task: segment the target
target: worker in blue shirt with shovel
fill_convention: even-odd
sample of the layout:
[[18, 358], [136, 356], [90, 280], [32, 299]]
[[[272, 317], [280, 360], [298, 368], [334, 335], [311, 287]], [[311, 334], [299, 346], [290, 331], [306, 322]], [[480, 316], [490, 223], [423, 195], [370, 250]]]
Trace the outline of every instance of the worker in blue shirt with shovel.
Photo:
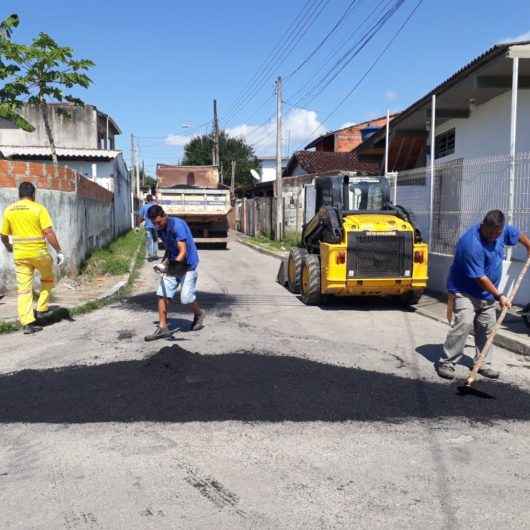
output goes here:
[[164, 243], [166, 248], [166, 253], [161, 264], [155, 266], [155, 270], [163, 274], [157, 291], [159, 316], [159, 324], [154, 333], [145, 337], [146, 342], [171, 337], [174, 331], [169, 329], [167, 319], [169, 301], [174, 298], [179, 290], [181, 303], [190, 307], [194, 315], [193, 323], [191, 327], [192, 331], [198, 331], [204, 327], [205, 312], [201, 309], [197, 301], [197, 286], [198, 276], [197, 269], [199, 262], [197, 248], [190, 229], [186, 222], [180, 218], [167, 216], [162, 207], [154, 204], [148, 211], [148, 216], [157, 228], [158, 235]]

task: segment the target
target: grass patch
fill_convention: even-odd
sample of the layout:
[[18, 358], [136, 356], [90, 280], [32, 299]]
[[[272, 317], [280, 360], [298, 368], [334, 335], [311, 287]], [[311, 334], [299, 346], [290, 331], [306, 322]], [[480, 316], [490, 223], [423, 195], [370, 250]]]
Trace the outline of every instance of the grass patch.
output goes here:
[[16, 323], [10, 322], [6, 322], [0, 321], [0, 334], [13, 332], [19, 330], [21, 326]]
[[69, 311], [70, 315], [73, 316], [85, 314], [101, 308], [118, 301], [124, 297], [131, 293], [133, 287], [135, 282], [139, 276], [139, 271], [145, 260], [145, 250], [144, 239], [145, 235], [144, 233], [137, 243], [136, 248], [132, 251], [130, 259], [134, 259], [134, 256], [136, 256], [132, 271], [126, 284], [118, 291], [113, 295], [104, 299], [89, 301]]
[[[126, 296], [131, 292], [145, 258], [145, 249], [144, 240], [145, 234], [143, 231], [137, 232], [132, 232], [136, 236], [134, 239], [136, 246], [130, 247], [131, 237], [127, 241], [127, 245], [129, 249], [128, 264], [125, 272], [129, 271], [130, 262], [136, 257], [130, 276], [125, 286], [112, 296], [104, 299], [90, 301], [83, 304], [72, 309], [61, 308], [61, 313], [58, 320], [71, 318], [74, 316], [85, 314], [101, 308], [116, 302]], [[0, 334], [13, 332], [22, 328], [18, 323], [0, 321]], [[118, 239], [125, 239], [129, 237], [131, 233], [130, 232]], [[117, 240], [110, 244], [109, 247], [120, 241]]]
[[286, 234], [286, 237], [280, 241], [272, 240], [264, 236], [248, 237], [249, 242], [267, 250], [278, 252], [288, 252], [291, 248], [299, 246], [299, 237], [295, 234]]
[[89, 276], [106, 275], [121, 275], [129, 272], [130, 262], [137, 248], [144, 241], [145, 233], [143, 230], [137, 231], [131, 230], [126, 234], [118, 238], [105, 247], [95, 250], [82, 266], [81, 273]]

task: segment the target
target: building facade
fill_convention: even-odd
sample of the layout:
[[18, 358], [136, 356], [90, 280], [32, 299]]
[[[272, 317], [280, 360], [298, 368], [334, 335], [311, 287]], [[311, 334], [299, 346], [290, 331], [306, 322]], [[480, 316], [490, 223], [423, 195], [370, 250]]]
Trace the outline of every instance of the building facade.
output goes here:
[[[107, 114], [101, 112], [93, 105], [78, 106], [60, 103], [48, 105], [48, 113], [59, 165], [66, 166], [111, 192], [116, 206], [113, 210], [115, 218], [113, 224], [116, 236], [131, 227], [131, 179], [121, 151], [116, 149], [115, 139], [121, 132], [115, 121]], [[33, 162], [49, 162], [51, 158], [51, 150], [40, 110], [36, 105], [24, 105], [21, 115], [36, 128], [32, 133], [15, 128], [10, 123], [0, 124], [0, 153], [4, 159]]]

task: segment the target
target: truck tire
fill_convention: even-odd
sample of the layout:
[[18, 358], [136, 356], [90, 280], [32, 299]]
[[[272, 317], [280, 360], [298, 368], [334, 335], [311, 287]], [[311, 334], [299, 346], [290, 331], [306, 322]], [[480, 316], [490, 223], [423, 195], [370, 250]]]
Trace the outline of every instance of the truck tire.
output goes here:
[[307, 249], [295, 247], [290, 250], [287, 267], [288, 275], [288, 287], [291, 292], [296, 294], [300, 294], [303, 261], [305, 256], [307, 255]]
[[417, 291], [410, 291], [399, 296], [398, 298], [400, 305], [405, 307], [409, 307], [417, 304], [420, 300], [423, 293], [422, 289]]
[[307, 305], [319, 305], [321, 301], [321, 280], [320, 259], [318, 255], [312, 254], [307, 254], [304, 258], [302, 270], [301, 289], [301, 297], [303, 302]]

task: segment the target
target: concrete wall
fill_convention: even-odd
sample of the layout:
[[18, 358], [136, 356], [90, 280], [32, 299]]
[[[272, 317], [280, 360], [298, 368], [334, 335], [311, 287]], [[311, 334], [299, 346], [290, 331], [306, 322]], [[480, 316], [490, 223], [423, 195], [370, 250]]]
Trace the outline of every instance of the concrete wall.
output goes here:
[[[69, 168], [106, 189], [114, 194], [114, 202], [115, 206], [114, 213], [115, 216], [114, 223], [116, 234], [119, 234], [127, 230], [131, 227], [131, 184], [125, 162], [121, 153], [116, 158], [109, 160], [99, 160], [95, 162], [88, 160], [67, 160], [59, 161], [59, 166], [64, 166]], [[40, 163], [49, 164], [45, 160]]]
[[[0, 217], [7, 206], [18, 199], [17, 185], [24, 180], [32, 181], [37, 187], [36, 200], [48, 208], [67, 261], [64, 272], [75, 275], [80, 265], [91, 251], [108, 243], [121, 232], [130, 227], [130, 210], [125, 214], [126, 223], [113, 194], [103, 188], [68, 169], [63, 167], [56, 168], [51, 164], [0, 161]], [[13, 287], [15, 278], [12, 258], [1, 245], [0, 254], [0, 290]]]
[[[468, 119], [453, 119], [436, 128], [436, 135], [455, 128], [455, 153], [437, 160], [437, 162], [443, 162], [455, 159], [460, 159], [489, 157], [493, 155], [509, 154], [510, 135], [511, 91], [509, 91], [475, 108]], [[530, 89], [520, 89], [518, 95], [517, 152], [530, 151], [530, 122], [527, 118], [530, 114]]]
[[[406, 185], [398, 186], [397, 195], [397, 203], [407, 208], [413, 215], [413, 219], [421, 231], [424, 238], [428, 238], [429, 185]], [[438, 253], [431, 250], [429, 258], [429, 279], [428, 288], [434, 292], [447, 293], [446, 284], [453, 258], [452, 254], [454, 246], [454, 241], [450, 248], [447, 253]], [[510, 262], [505, 261], [503, 268], [504, 272], [501, 284], [501, 289], [508, 293], [523, 266], [526, 252], [521, 245], [516, 245], [513, 253], [514, 261]], [[485, 185], [484, 193], [479, 200], [483, 206], [484, 211], [480, 212], [475, 219], [465, 219], [455, 239], [474, 222], [479, 222], [486, 210], [494, 206], [490, 201], [495, 201], [495, 197], [491, 198], [491, 189]], [[523, 306], [530, 303], [530, 275], [527, 275], [515, 299], [515, 303]], [[471, 197], [477, 190], [472, 191], [464, 186], [463, 191], [463, 200], [469, 202]], [[454, 205], [455, 212], [460, 209], [462, 205]], [[516, 224], [524, 229], [520, 222]]]
[[[97, 130], [97, 110], [91, 106], [78, 107], [74, 106], [68, 107], [69, 117], [58, 111], [61, 107], [55, 105], [49, 105], [50, 123], [54, 137], [56, 147], [83, 148], [90, 148], [95, 149], [99, 148]], [[30, 133], [19, 129], [4, 130], [0, 129], [0, 145], [13, 146], [40, 146], [49, 147], [49, 144], [42, 117], [38, 108], [34, 105], [25, 105], [21, 111], [22, 115], [35, 127], [35, 131]]]

